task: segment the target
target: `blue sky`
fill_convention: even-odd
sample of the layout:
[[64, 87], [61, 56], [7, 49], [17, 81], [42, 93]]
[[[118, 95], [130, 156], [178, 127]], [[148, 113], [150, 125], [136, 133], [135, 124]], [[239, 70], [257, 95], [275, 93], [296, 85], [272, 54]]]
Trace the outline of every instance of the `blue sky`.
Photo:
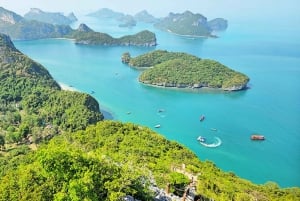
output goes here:
[[186, 10], [202, 14], [210, 19], [218, 17], [223, 17], [230, 20], [232, 19], [241, 21], [258, 20], [268, 21], [273, 19], [282, 21], [291, 20], [297, 23], [300, 24], [300, 0], [220, 0], [126, 0], [128, 1], [122, 0], [0, 0], [0, 6], [18, 13], [22, 15], [30, 10], [31, 7], [39, 8], [45, 11], [58, 12], [63, 12], [67, 14], [72, 11], [77, 15], [92, 12], [105, 7], [129, 14], [134, 14], [144, 9], [145, 9], [150, 13], [158, 17], [164, 17], [170, 12], [182, 12]]

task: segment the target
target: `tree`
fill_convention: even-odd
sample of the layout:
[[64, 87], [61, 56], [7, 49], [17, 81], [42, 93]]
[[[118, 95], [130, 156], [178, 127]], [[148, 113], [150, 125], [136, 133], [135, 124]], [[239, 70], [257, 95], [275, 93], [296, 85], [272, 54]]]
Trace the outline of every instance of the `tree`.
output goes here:
[[1, 151], [6, 148], [4, 146], [5, 144], [5, 140], [4, 136], [0, 135], [0, 149]]

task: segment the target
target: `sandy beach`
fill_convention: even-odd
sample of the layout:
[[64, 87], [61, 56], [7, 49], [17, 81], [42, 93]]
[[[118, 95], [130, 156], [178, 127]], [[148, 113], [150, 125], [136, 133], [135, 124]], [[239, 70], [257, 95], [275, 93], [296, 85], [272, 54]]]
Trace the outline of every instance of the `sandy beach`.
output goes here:
[[58, 83], [60, 86], [62, 90], [75, 91], [80, 91], [78, 90], [72, 86], [70, 85], [65, 84], [61, 82], [58, 82]]

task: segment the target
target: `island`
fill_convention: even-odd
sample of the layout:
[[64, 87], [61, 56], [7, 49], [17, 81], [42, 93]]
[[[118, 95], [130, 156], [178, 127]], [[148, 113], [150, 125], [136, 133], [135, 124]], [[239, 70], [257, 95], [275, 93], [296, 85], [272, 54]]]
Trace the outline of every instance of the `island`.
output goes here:
[[112, 19], [120, 22], [119, 27], [131, 27], [136, 26], [137, 22], [152, 23], [154, 23], [158, 21], [160, 19], [155, 18], [154, 16], [150, 14], [145, 10], [143, 10], [137, 13], [133, 16], [128, 14], [125, 14], [121, 12], [118, 12], [108, 8], [101, 8], [99, 10], [88, 14], [88, 16], [94, 17], [101, 20], [106, 19], [104, 20], [111, 19]]
[[145, 30], [133, 35], [128, 35], [118, 38], [114, 38], [108, 34], [99, 32], [95, 32], [86, 25], [85, 24], [81, 24], [78, 29], [74, 31], [70, 34], [65, 36], [68, 38], [73, 39], [74, 39], [76, 44], [93, 45], [116, 46], [114, 45], [123, 46], [142, 46], [146, 47], [155, 46], [157, 45], [156, 38], [156, 37], [154, 33], [147, 30]]
[[36, 8], [31, 8], [30, 11], [25, 14], [24, 17], [27, 20], [34, 20], [47, 23], [53, 24], [64, 25], [68, 25], [76, 21], [77, 21], [77, 19], [73, 12], [72, 14], [71, 12], [68, 16], [63, 15], [62, 13], [56, 12], [45, 12], [40, 9]]
[[146, 69], [141, 74], [138, 80], [142, 83], [153, 86], [157, 86], [171, 88], [182, 88], [197, 89], [202, 88], [219, 89], [227, 91], [234, 91], [246, 89], [249, 81], [249, 77], [239, 72], [235, 71], [216, 61], [207, 59], [202, 59], [186, 53], [176, 52], [170, 52], [163, 50], [157, 50], [132, 58], [131, 59], [130, 53], [127, 52], [122, 55], [122, 62], [128, 64], [129, 66]]
[[159, 19], [156, 18], [152, 15], [147, 12], [147, 10], [143, 10], [139, 12], [134, 15], [134, 19], [139, 22], [150, 23], [154, 23], [158, 21]]
[[[0, 101], [1, 105], [0, 115], [1, 119], [0, 124], [0, 135], [4, 135], [7, 141], [13, 143], [24, 143], [31, 138], [34, 142], [41, 141], [46, 138], [52, 137], [65, 131], [74, 131], [79, 129], [83, 129], [88, 125], [93, 124], [103, 119], [103, 116], [100, 110], [98, 102], [91, 95], [72, 91], [64, 91], [43, 66], [29, 58], [16, 49], [8, 35], [0, 34], [0, 77], [1, 81], [0, 90]], [[3, 119], [4, 116], [14, 116], [14, 119]]]
[[120, 25], [119, 23], [119, 27], [130, 27], [128, 28], [136, 26], [136, 22], [137, 23], [133, 16], [129, 15], [126, 15], [120, 19], [121, 23]]
[[157, 28], [164, 31], [184, 36], [195, 37], [217, 37], [214, 34], [215, 31], [221, 31], [226, 29], [227, 27], [227, 20], [226, 20], [222, 18], [217, 18], [207, 22], [207, 18], [200, 14], [195, 14], [189, 11], [185, 11], [184, 13], [171, 13], [166, 17], [160, 20], [156, 23], [153, 25]]
[[[299, 200], [300, 194], [300, 187], [282, 189], [274, 181], [258, 185], [239, 177], [232, 172], [224, 172], [211, 161], [201, 161], [196, 154], [177, 142], [169, 140], [145, 126], [117, 121], [106, 120], [102, 121], [103, 117], [99, 111], [99, 104], [90, 94], [73, 91], [63, 91], [47, 70], [40, 64], [34, 61], [15, 48], [8, 35], [0, 34], [0, 141], [0, 200], [18, 201], [23, 200], [88, 200], [92, 201], [107, 200], [172, 200], [171, 196], [178, 196], [177, 200], [182, 200], [186, 197], [197, 198], [204, 200]], [[165, 59], [156, 60], [158, 63]]]
[[72, 32], [72, 28], [68, 25], [64, 25], [52, 24], [34, 20], [27, 20], [21, 16], [11, 11], [7, 10], [0, 6], [0, 32], [9, 35], [12, 39], [25, 40], [37, 39], [50, 38], [60, 38]]
[[[148, 47], [157, 45], [155, 33], [146, 30], [141, 31], [133, 35], [129, 35], [123, 36], [119, 38], [114, 38], [108, 34], [94, 31], [85, 24], [80, 24], [79, 28], [74, 30], [68, 25], [60, 25], [47, 23], [34, 20], [28, 20], [17, 14], [13, 12], [0, 7], [0, 32], [9, 35], [12, 39], [25, 40], [39, 39], [50, 38], [66, 38], [74, 40], [76, 44], [94, 45], [115, 46], [141, 46]], [[124, 26], [129, 26], [129, 24], [124, 24]], [[124, 23], [130, 23], [129, 21]]]

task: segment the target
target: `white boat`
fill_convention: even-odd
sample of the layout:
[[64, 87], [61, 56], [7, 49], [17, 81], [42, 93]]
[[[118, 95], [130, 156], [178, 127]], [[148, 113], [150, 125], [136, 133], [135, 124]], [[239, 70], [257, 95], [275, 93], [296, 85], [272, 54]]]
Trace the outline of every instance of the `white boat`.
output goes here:
[[197, 140], [201, 142], [205, 142], [206, 140], [204, 137], [200, 136], [198, 136]]
[[162, 125], [158, 124], [153, 127], [157, 128], [160, 128], [161, 126]]

